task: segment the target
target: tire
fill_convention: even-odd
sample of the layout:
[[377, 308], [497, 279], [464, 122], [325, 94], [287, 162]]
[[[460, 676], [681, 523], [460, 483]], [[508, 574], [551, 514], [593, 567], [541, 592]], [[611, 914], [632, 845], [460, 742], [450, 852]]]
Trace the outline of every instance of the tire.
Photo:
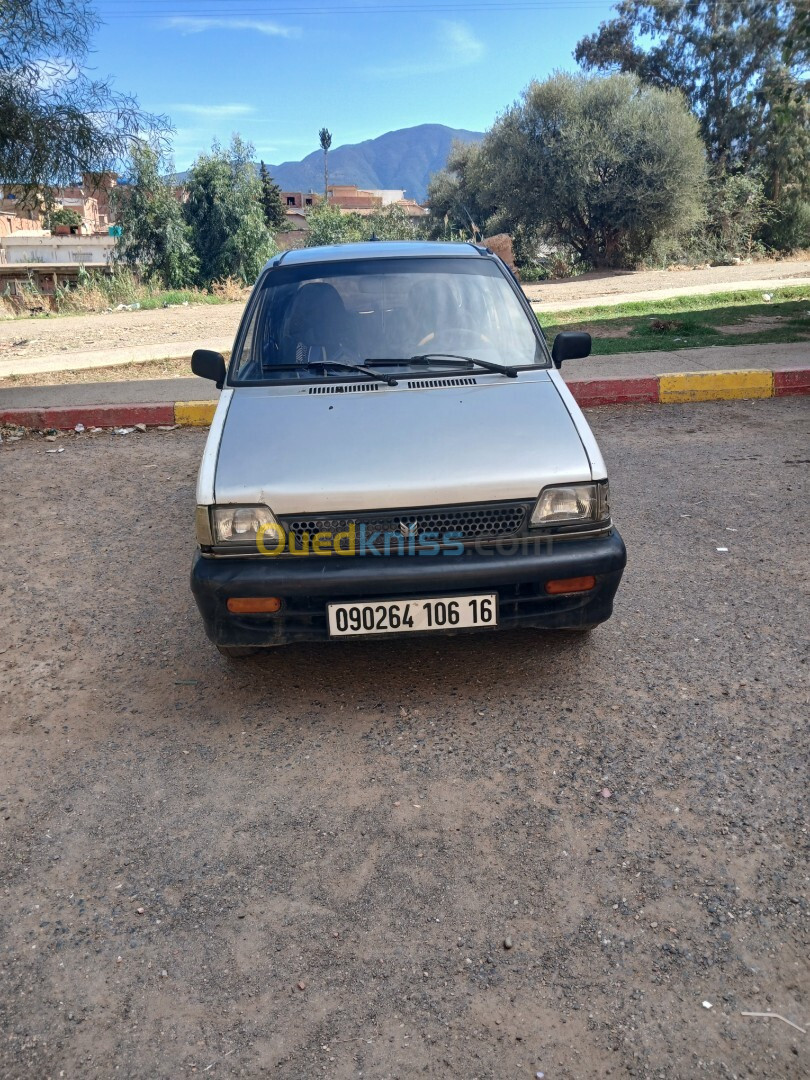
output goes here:
[[240, 646], [227, 646], [217, 645], [216, 647], [221, 654], [230, 659], [239, 659], [253, 656], [263, 651], [260, 647]]

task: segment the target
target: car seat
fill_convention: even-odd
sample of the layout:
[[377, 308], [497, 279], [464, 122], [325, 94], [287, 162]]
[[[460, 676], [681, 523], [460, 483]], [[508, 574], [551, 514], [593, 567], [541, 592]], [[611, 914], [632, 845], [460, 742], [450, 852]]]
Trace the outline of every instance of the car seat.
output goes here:
[[302, 285], [293, 297], [282, 340], [282, 352], [285, 363], [306, 364], [321, 360], [336, 359], [343, 353], [354, 351], [354, 344], [349, 317], [339, 294], [333, 285], [323, 282], [310, 282]]

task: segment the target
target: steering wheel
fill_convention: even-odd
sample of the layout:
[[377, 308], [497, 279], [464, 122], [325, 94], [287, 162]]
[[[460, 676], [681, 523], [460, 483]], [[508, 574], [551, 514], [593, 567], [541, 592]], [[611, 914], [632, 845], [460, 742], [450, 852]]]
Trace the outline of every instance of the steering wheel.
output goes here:
[[[463, 327], [443, 327], [438, 330], [427, 335], [418, 342], [418, 347], [423, 347], [427, 345], [435, 346], [437, 341], [442, 342], [447, 341], [451, 346], [451, 351], [455, 351], [460, 348], [464, 348], [463, 341], [466, 340], [474, 345], [482, 343], [494, 348], [493, 342], [485, 334]], [[444, 352], [448, 349], [438, 348], [432, 351]], [[460, 338], [462, 344], [458, 343]]]

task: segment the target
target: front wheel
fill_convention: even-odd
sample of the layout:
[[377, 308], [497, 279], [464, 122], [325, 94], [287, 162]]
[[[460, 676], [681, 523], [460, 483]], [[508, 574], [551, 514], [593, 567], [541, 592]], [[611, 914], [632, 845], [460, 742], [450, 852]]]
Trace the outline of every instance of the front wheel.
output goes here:
[[260, 647], [240, 646], [231, 646], [215, 645], [222, 656], [233, 659], [244, 658], [255, 655], [263, 651]]

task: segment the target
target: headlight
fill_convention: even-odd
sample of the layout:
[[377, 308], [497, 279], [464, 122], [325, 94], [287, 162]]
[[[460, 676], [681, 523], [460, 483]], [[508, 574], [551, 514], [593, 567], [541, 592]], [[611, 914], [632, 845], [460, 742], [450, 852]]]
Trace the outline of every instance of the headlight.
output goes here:
[[554, 524], [564, 524], [582, 522], [601, 522], [610, 518], [609, 497], [609, 486], [607, 480], [595, 483], [563, 485], [544, 488], [531, 515], [530, 524], [533, 528]]
[[270, 548], [276, 547], [284, 538], [284, 530], [267, 506], [215, 507], [212, 510], [214, 541], [218, 543], [250, 544], [255, 546], [260, 535], [264, 546]]

